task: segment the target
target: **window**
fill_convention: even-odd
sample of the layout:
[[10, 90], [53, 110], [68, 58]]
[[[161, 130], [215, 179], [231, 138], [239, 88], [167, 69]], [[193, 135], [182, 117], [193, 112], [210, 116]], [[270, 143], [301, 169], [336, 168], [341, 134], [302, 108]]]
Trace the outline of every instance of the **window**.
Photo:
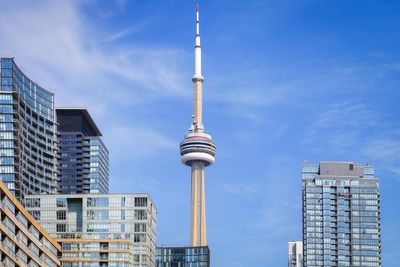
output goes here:
[[137, 220], [146, 220], [147, 218], [147, 214], [146, 210], [135, 210], [134, 213], [134, 219]]
[[134, 241], [135, 243], [142, 242], [146, 242], [146, 234], [134, 234]]
[[41, 214], [40, 210], [30, 210], [29, 212], [35, 220], [41, 220]]
[[109, 218], [109, 210], [88, 210], [87, 213], [87, 219], [90, 220], [108, 220]]
[[59, 232], [66, 232], [66, 224], [56, 224], [56, 231]]
[[64, 210], [58, 210], [56, 213], [57, 220], [66, 220], [66, 211]]
[[109, 205], [109, 199], [105, 197], [103, 197], [98, 198], [88, 198], [87, 201], [87, 207], [108, 207]]
[[147, 207], [147, 197], [135, 197], [135, 207]]
[[13, 132], [0, 132], [0, 139], [13, 139], [14, 137]]
[[[13, 165], [14, 163], [14, 159], [12, 158], [0, 158], [0, 165]], [[1, 146], [1, 141], [0, 144]]]
[[29, 198], [25, 200], [25, 205], [30, 208], [40, 208], [40, 198]]
[[13, 109], [12, 105], [0, 105], [0, 112], [3, 113], [12, 113]]
[[87, 232], [102, 232], [106, 233], [109, 232], [109, 224], [88, 224], [87, 227]]
[[65, 250], [71, 250], [71, 243], [62, 243], [62, 249]]
[[134, 232], [146, 232], [146, 224], [144, 223], [135, 223], [134, 226]]
[[[14, 150], [12, 149], [0, 149], [0, 156], [14, 156]], [[0, 133], [0, 139], [5, 139], [4, 136], [1, 135], [5, 133]], [[12, 135], [11, 138], [9, 139], [12, 139]]]
[[56, 203], [57, 207], [67, 207], [67, 199], [65, 198], [57, 198]]

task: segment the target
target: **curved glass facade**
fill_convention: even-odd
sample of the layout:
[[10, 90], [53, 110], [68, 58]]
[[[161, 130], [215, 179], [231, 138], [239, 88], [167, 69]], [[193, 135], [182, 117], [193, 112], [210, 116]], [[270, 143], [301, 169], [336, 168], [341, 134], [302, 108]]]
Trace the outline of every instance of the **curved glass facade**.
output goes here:
[[53, 194], [58, 192], [57, 175], [57, 163], [56, 158], [57, 146], [56, 127], [54, 119], [54, 95], [41, 87], [26, 76], [18, 67], [12, 58], [1, 58], [1, 65], [0, 117], [0, 179], [6, 184], [8, 188], [20, 201], [24, 201], [24, 196], [28, 194]]

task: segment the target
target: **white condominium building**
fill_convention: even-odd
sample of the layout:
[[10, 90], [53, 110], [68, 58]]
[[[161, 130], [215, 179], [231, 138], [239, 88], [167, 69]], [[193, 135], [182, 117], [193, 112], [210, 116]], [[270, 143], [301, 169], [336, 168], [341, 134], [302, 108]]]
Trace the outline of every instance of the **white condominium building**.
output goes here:
[[27, 209], [46, 231], [61, 244], [62, 252], [61, 262], [64, 267], [99, 266], [126, 267], [130, 266], [141, 267], [153, 267], [156, 263], [156, 209], [148, 194], [76, 194], [74, 195], [40, 195], [28, 196], [26, 202]]

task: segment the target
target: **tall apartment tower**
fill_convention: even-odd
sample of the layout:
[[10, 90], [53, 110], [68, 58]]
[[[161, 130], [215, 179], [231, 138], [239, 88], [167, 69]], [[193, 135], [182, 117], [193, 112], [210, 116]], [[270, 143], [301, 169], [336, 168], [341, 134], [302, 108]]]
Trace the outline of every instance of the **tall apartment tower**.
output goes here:
[[291, 241], [289, 242], [288, 243], [288, 267], [302, 267], [303, 265], [303, 242], [301, 241]]
[[191, 168], [191, 222], [190, 247], [207, 246], [206, 237], [206, 217], [205, 194], [205, 167], [209, 166], [215, 162], [216, 145], [211, 141], [211, 136], [204, 132], [202, 116], [202, 87], [204, 79], [201, 72], [201, 50], [199, 24], [199, 6], [197, 3], [196, 8], [196, 21], [195, 54], [195, 73], [192, 79], [194, 86], [194, 109], [193, 120], [188, 132], [180, 144], [180, 149], [181, 159], [183, 163]]
[[56, 111], [58, 127], [58, 135], [60, 143], [59, 157], [60, 161], [60, 170], [59, 177], [61, 194], [67, 194], [105, 193], [109, 192], [109, 153], [101, 138], [101, 133], [86, 109], [82, 108], [57, 108]]
[[41, 87], [25, 75], [18, 67], [13, 58], [1, 58], [1, 77], [0, 82], [1, 86], [0, 97], [0, 178], [11, 192], [15, 195], [17, 199], [23, 202], [25, 196], [31, 194], [54, 194], [58, 192], [57, 173], [57, 143], [54, 104], [54, 95]]
[[362, 165], [349, 162], [322, 162], [318, 164], [303, 164], [302, 171], [303, 221], [304, 267], [325, 266], [350, 266], [354, 267], [369, 266], [381, 266], [381, 236], [379, 179], [374, 176], [374, 167], [368, 164]]

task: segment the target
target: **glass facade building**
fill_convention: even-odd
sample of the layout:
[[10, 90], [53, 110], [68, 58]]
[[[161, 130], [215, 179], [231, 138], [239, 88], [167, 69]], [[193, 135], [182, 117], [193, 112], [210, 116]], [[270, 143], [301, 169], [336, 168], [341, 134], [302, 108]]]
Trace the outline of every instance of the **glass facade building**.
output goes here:
[[59, 175], [61, 194], [109, 193], [109, 153], [101, 138], [101, 133], [86, 109], [78, 108], [66, 108], [64, 109], [56, 109], [58, 128], [58, 134], [60, 145], [59, 155], [60, 163], [60, 170]]
[[7, 188], [4, 183], [0, 181], [0, 241], [0, 266], [13, 267], [26, 266], [37, 267], [42, 266], [55, 267], [62, 266], [58, 256], [61, 251], [61, 247], [33, 218]]
[[54, 194], [58, 192], [57, 173], [57, 143], [54, 108], [54, 95], [41, 87], [25, 75], [18, 67], [15, 63], [13, 58], [1, 58], [0, 103], [0, 178], [11, 192], [23, 203], [24, 196], [31, 194]]
[[288, 267], [302, 267], [303, 265], [303, 242], [301, 241], [294, 241], [292, 242], [288, 242]]
[[350, 266], [354, 267], [369, 266], [381, 266], [381, 236], [379, 179], [374, 176], [374, 166], [356, 164], [349, 162], [322, 162], [318, 164], [306, 164], [302, 166], [303, 192], [303, 240], [304, 246], [303, 250], [305, 267], [324, 266]]
[[64, 267], [102, 266], [119, 267], [154, 267], [156, 263], [156, 209], [149, 195], [145, 194], [67, 194], [65, 195], [38, 195], [26, 197], [26, 207], [29, 212], [47, 232], [61, 244], [62, 250], [61, 262]]
[[207, 245], [200, 247], [157, 247], [157, 267], [210, 267], [210, 251]]

